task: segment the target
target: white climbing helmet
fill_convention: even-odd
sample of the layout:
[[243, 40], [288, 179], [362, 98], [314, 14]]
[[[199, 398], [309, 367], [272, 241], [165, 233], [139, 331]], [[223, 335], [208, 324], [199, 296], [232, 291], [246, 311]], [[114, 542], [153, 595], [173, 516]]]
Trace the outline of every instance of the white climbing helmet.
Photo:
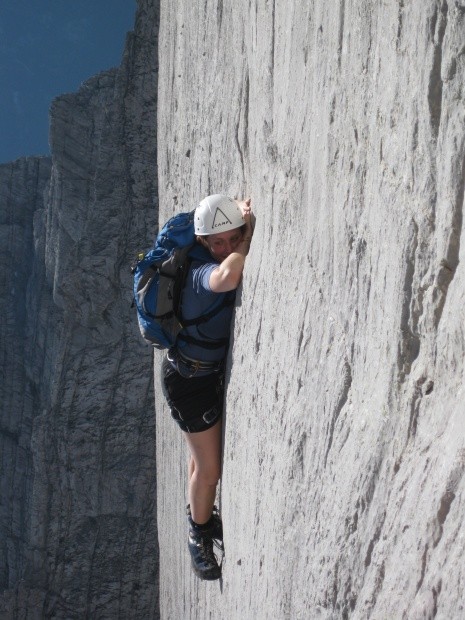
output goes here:
[[196, 209], [194, 221], [195, 225], [195, 235], [204, 236], [228, 231], [241, 227], [244, 223], [241, 211], [235, 200], [226, 196], [220, 194], [216, 194], [204, 198]]

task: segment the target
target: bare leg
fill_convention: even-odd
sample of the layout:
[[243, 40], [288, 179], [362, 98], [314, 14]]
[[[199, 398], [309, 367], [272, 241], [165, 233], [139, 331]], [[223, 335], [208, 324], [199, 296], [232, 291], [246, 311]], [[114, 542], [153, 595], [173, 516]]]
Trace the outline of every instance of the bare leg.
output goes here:
[[192, 518], [198, 524], [206, 523], [211, 516], [216, 493], [216, 487], [221, 474], [221, 430], [222, 426], [221, 420], [208, 430], [198, 433], [184, 433], [190, 450], [191, 456], [189, 463], [189, 496]]

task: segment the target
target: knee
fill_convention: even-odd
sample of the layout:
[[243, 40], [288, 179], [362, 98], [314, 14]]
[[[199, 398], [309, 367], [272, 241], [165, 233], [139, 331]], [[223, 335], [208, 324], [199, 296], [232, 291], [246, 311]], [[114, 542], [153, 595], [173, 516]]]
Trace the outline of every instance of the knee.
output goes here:
[[220, 478], [221, 474], [220, 467], [218, 466], [213, 466], [209, 467], [195, 467], [194, 475], [201, 484], [208, 486], [216, 486]]

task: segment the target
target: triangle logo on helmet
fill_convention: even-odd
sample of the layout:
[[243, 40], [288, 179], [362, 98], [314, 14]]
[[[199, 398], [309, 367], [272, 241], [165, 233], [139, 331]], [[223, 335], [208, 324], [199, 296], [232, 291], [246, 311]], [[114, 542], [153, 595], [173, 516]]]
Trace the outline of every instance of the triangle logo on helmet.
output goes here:
[[232, 224], [231, 220], [228, 218], [220, 208], [217, 208], [214, 217], [212, 225], [212, 229], [222, 226], [226, 224]]

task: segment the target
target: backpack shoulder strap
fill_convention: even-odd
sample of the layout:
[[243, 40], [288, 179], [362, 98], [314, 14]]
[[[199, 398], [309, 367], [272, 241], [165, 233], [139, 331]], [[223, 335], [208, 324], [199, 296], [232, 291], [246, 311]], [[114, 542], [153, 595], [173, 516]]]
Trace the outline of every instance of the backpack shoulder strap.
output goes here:
[[225, 296], [221, 303], [217, 306], [208, 312], [199, 317], [188, 320], [182, 320], [183, 327], [186, 327], [194, 325], [198, 325], [207, 322], [216, 315], [222, 310], [226, 307], [233, 305], [236, 300], [230, 296], [226, 295]]

